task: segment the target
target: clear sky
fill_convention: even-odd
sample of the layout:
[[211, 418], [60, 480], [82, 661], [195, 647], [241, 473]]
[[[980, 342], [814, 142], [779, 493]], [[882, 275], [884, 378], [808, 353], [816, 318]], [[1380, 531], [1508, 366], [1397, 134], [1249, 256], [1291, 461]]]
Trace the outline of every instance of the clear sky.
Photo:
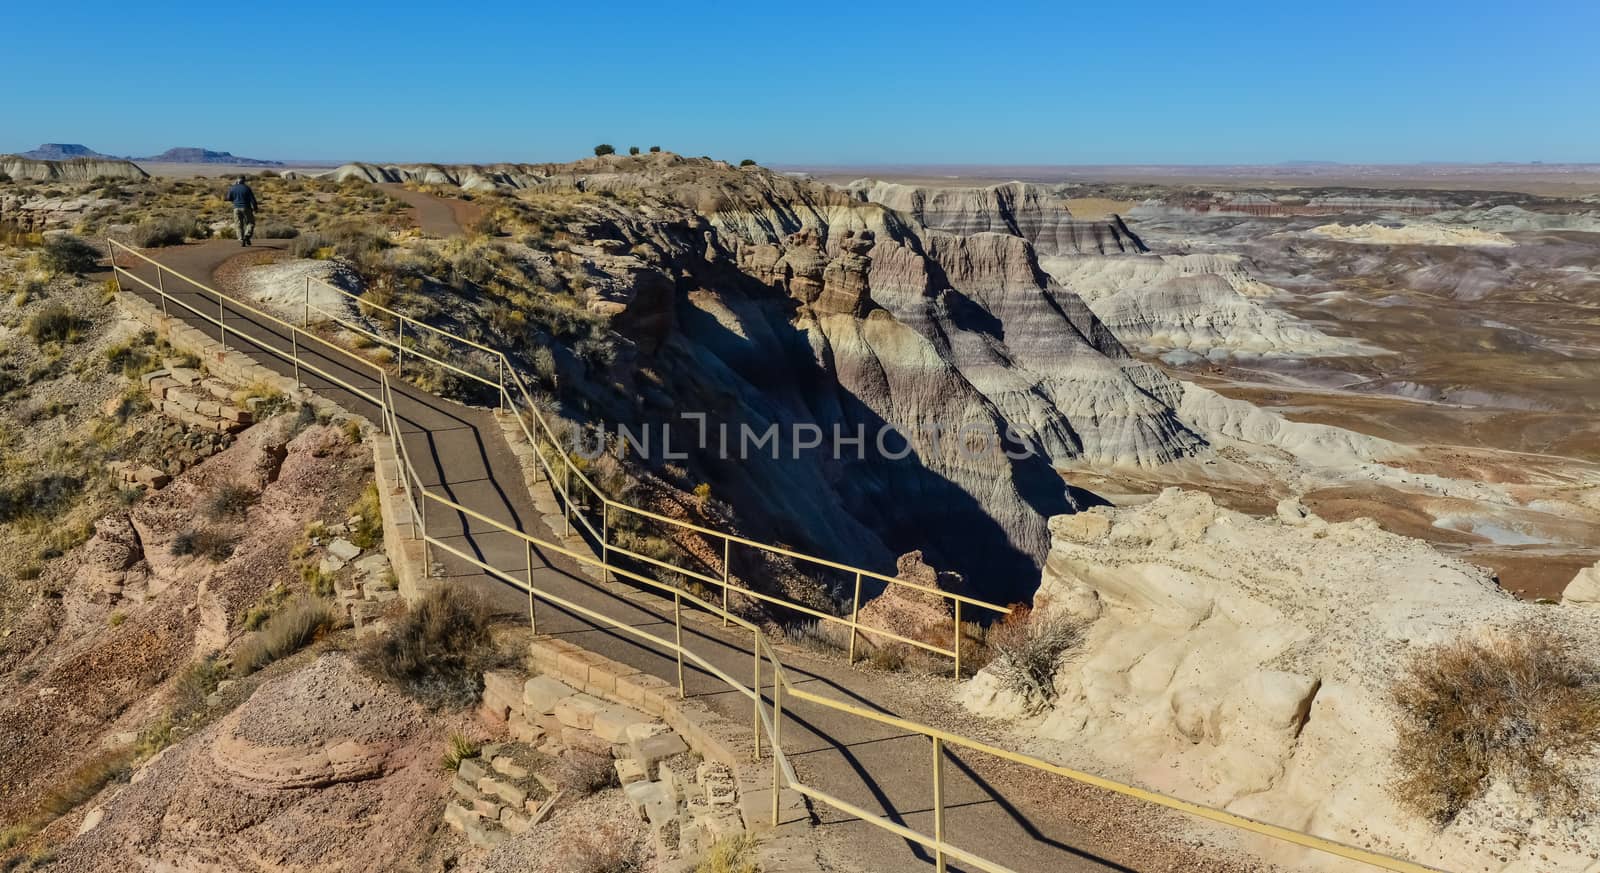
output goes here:
[[1126, 2], [713, 3], [365, 2], [89, 2], [10, 3], [4, 40], [9, 86], [0, 101], [0, 152], [25, 150], [43, 141], [78, 142], [107, 153], [141, 155], [176, 146], [202, 146], [265, 158], [471, 161], [573, 159], [600, 141], [768, 163], [1268, 163], [1282, 161], [1600, 161], [1600, 3], [1493, 0], [1227, 3], [1198, 0]]

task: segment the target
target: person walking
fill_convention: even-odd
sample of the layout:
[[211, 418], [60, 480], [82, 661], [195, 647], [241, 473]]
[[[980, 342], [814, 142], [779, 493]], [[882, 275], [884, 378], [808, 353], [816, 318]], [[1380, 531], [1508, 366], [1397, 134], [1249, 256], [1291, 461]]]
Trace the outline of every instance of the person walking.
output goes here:
[[245, 177], [241, 176], [234, 185], [230, 187], [225, 197], [233, 205], [241, 246], [250, 246], [255, 227], [255, 211], [257, 207], [257, 201], [253, 191], [247, 183]]

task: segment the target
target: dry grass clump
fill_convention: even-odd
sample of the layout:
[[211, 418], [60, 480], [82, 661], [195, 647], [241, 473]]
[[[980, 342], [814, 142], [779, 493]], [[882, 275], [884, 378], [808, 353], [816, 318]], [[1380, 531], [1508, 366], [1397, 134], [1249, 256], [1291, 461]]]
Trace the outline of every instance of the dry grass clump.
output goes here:
[[199, 556], [218, 563], [227, 560], [234, 552], [237, 542], [235, 538], [214, 530], [202, 528], [182, 531], [174, 539], [170, 547], [170, 553], [174, 556]]
[[350, 529], [349, 539], [351, 543], [365, 550], [376, 547], [383, 539], [383, 527], [380, 496], [375, 483], [369, 483], [360, 496], [348, 509], [349, 516], [357, 519]]
[[260, 497], [253, 489], [237, 484], [223, 484], [207, 500], [205, 506], [206, 516], [214, 522], [228, 518], [243, 518]]
[[303, 596], [267, 620], [260, 630], [248, 637], [233, 658], [233, 670], [238, 675], [248, 675], [273, 662], [289, 656], [314, 641], [335, 625], [336, 617], [333, 608], [325, 599], [309, 596]]
[[133, 245], [142, 248], [169, 246], [182, 244], [187, 237], [196, 234], [196, 220], [191, 214], [181, 216], [166, 216], [147, 219], [134, 227], [131, 238]]
[[989, 630], [986, 641], [993, 657], [987, 667], [1005, 687], [1034, 701], [1048, 703], [1057, 696], [1053, 680], [1060, 657], [1082, 641], [1086, 627], [1084, 621], [1059, 611], [1037, 611], [1021, 604], [1012, 606], [1012, 612]]
[[760, 873], [761, 868], [756, 859], [756, 840], [748, 834], [739, 834], [718, 841], [695, 868], [695, 873]]
[[66, 274], [81, 274], [94, 270], [98, 264], [99, 251], [79, 237], [68, 234], [63, 234], [44, 241], [40, 254], [40, 264], [53, 275]]
[[385, 633], [370, 639], [359, 660], [367, 669], [415, 699], [435, 708], [461, 708], [476, 702], [481, 691], [481, 672], [495, 660], [489, 630], [490, 610], [479, 598], [449, 586], [440, 586], [412, 608]]
[[618, 784], [615, 768], [609, 757], [580, 750], [567, 750], [556, 765], [556, 780], [563, 790], [575, 792], [577, 796], [587, 796]]
[[37, 344], [73, 342], [80, 338], [82, 331], [82, 322], [68, 306], [59, 302], [46, 304], [30, 316], [25, 326], [25, 331]]
[[481, 750], [481, 745], [475, 741], [461, 734], [452, 732], [450, 736], [446, 752], [442, 758], [441, 763], [444, 770], [452, 772], [458, 770], [461, 762], [466, 759], [479, 757]]
[[1408, 669], [1393, 682], [1391, 696], [1399, 710], [1394, 760], [1401, 775], [1394, 789], [1401, 804], [1441, 825], [1449, 822], [1500, 778], [1550, 816], [1580, 813], [1586, 801], [1580, 796], [1576, 765], [1600, 744], [1600, 665], [1577, 654], [1570, 642], [1546, 630], [1524, 629], [1480, 639], [1461, 639], [1417, 652]]
[[571, 873], [635, 873], [646, 868], [639, 842], [616, 824], [605, 823], [579, 835], [567, 844], [562, 869]]

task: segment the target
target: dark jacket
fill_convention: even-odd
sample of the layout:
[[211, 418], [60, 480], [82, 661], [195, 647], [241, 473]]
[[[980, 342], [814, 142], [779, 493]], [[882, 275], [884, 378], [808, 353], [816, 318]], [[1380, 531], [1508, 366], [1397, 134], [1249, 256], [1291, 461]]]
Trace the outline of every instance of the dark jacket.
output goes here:
[[255, 210], [258, 205], [253, 191], [246, 183], [235, 183], [228, 191], [224, 198], [232, 203], [234, 210]]

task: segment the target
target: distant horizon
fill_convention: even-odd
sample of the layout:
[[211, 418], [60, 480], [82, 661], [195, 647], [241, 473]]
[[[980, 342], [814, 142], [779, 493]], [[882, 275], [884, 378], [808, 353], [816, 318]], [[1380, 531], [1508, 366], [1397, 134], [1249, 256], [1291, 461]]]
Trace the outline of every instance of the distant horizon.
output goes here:
[[[1025, 169], [1176, 168], [1199, 169], [1239, 168], [1282, 169], [1418, 167], [1600, 167], [1600, 159], [1560, 161], [1535, 159], [1471, 160], [1449, 159], [1346, 161], [1327, 159], [1290, 158], [1273, 161], [1245, 162], [1147, 161], [1130, 162], [1084, 161], [1059, 162], [1001, 161], [984, 162], [976, 161], [927, 162], [894, 160], [824, 161], [793, 160], [759, 164], [780, 171], [874, 168], [901, 170], [987, 170], [1008, 168]], [[37, 141], [23, 148], [0, 149], [0, 155], [20, 155], [47, 145], [83, 146], [108, 159], [148, 161], [174, 149], [197, 149], [226, 154], [245, 160], [267, 160], [302, 166], [338, 166], [346, 163], [471, 165], [569, 163], [592, 155], [592, 150], [566, 159], [476, 159], [284, 157], [247, 152], [224, 146], [169, 146], [150, 154], [140, 155], [133, 151], [103, 150], [93, 144], [56, 139]], [[683, 152], [675, 152], [686, 157], [701, 157]], [[733, 163], [740, 159], [719, 158]], [[626, 146], [617, 149], [625, 154]]]

